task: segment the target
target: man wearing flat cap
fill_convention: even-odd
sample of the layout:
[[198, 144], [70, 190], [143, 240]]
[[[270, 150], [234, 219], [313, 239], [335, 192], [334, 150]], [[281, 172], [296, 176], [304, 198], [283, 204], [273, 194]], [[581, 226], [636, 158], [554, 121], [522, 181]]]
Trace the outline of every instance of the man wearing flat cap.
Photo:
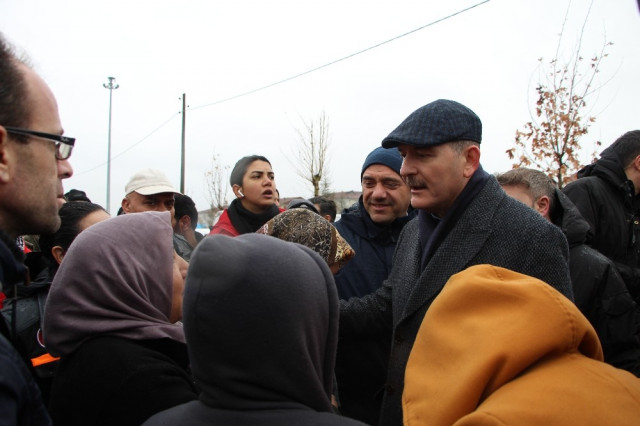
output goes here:
[[480, 165], [481, 121], [474, 112], [462, 104], [449, 100], [438, 100], [417, 109], [381, 142], [384, 148], [398, 150], [403, 158], [400, 174], [411, 189], [411, 204], [418, 212], [418, 217], [404, 227], [395, 252], [393, 266], [389, 277], [375, 294], [341, 303], [341, 338], [391, 328], [393, 335], [380, 421], [382, 425], [402, 425], [402, 397], [405, 369], [417, 332], [430, 305], [452, 275], [477, 264], [491, 264], [539, 278], [554, 287], [569, 298], [573, 298], [568, 269], [568, 244], [562, 232], [528, 207], [506, 195], [494, 177], [485, 172]]

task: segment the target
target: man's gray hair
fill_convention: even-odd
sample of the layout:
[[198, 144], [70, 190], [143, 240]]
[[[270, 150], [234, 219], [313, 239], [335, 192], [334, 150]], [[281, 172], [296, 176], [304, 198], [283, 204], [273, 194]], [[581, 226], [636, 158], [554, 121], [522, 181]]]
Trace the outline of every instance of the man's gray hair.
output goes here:
[[548, 196], [550, 205], [549, 211], [553, 213], [555, 205], [555, 191], [556, 187], [552, 180], [544, 173], [538, 170], [522, 167], [513, 169], [501, 174], [497, 174], [496, 178], [501, 186], [520, 186], [525, 188], [534, 201], [538, 200], [541, 196]]

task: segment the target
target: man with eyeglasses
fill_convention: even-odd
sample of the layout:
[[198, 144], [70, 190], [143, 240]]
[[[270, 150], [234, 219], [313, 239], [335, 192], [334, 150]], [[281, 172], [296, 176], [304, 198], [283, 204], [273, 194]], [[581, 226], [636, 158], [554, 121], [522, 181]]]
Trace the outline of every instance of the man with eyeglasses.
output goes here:
[[[75, 142], [73, 138], [64, 137], [55, 97], [45, 82], [22, 60], [17, 57], [0, 33], [0, 285], [4, 294], [11, 295], [15, 285], [28, 279], [21, 252], [15, 244], [16, 237], [25, 234], [37, 234], [56, 231], [60, 224], [58, 209], [64, 202], [62, 179], [69, 178], [73, 172], [68, 160]], [[10, 334], [5, 322], [0, 322], [0, 407], [0, 419], [5, 424], [47, 425], [52, 424], [42, 402], [41, 395], [26, 365], [9, 342]]]

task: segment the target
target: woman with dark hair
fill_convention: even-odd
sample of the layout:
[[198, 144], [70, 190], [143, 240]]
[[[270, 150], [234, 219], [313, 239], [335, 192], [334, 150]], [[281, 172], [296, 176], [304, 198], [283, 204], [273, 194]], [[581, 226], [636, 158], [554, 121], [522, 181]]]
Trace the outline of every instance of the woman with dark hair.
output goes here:
[[231, 187], [236, 197], [222, 215], [211, 231], [209, 235], [220, 234], [231, 236], [255, 232], [265, 223], [282, 211], [275, 203], [277, 196], [273, 170], [267, 158], [256, 155], [242, 157], [233, 168], [230, 178]]
[[44, 332], [45, 343], [52, 355], [61, 357], [52, 386], [49, 407], [54, 425], [139, 425], [154, 413], [197, 398], [197, 392], [188, 370], [188, 357], [182, 325], [182, 294], [188, 265], [173, 249], [170, 212], [145, 212], [120, 216], [95, 225], [78, 236], [70, 248], [53, 281], [45, 309]]
[[27, 257], [30, 265], [38, 264], [40, 272], [28, 285], [17, 285], [17, 297], [5, 303], [2, 313], [9, 326], [14, 342], [29, 359], [34, 368], [36, 382], [40, 387], [44, 402], [47, 403], [51, 384], [57, 363], [57, 359], [51, 356], [44, 346], [41, 332], [44, 315], [44, 307], [51, 283], [62, 260], [69, 247], [78, 234], [94, 224], [109, 218], [109, 214], [99, 205], [88, 202], [67, 202], [58, 210], [61, 221], [60, 227], [56, 232], [40, 235], [39, 240], [40, 252], [30, 252]]
[[48, 265], [50, 278], [49, 282], [51, 281], [71, 244], [79, 233], [96, 223], [110, 218], [110, 216], [100, 205], [89, 202], [76, 201], [66, 203], [60, 208], [59, 213], [61, 220], [60, 228], [54, 233], [40, 235], [39, 240], [39, 245], [43, 256]]

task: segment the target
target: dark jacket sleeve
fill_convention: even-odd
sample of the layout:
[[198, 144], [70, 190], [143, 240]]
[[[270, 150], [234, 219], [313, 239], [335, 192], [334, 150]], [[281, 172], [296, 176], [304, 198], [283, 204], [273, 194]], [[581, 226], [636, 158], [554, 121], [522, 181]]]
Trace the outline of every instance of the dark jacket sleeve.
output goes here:
[[32, 426], [51, 425], [51, 421], [42, 401], [39, 390], [25, 364], [10, 344], [4, 337], [0, 336], [0, 424], [13, 425], [27, 425]]
[[602, 345], [606, 362], [618, 368], [624, 369], [640, 377], [640, 343], [638, 339], [640, 330], [640, 311], [628, 291], [624, 282], [610, 260], [603, 255], [587, 246], [583, 245], [571, 250], [571, 273], [576, 300], [576, 304], [581, 311], [590, 321], [597, 333]]
[[347, 301], [343, 300], [340, 301], [340, 328], [339, 326], [340, 337], [352, 335], [365, 336], [371, 336], [390, 331], [392, 324], [391, 297], [391, 286], [389, 280], [385, 280], [382, 286], [378, 288], [375, 292], [360, 298], [352, 298]]

